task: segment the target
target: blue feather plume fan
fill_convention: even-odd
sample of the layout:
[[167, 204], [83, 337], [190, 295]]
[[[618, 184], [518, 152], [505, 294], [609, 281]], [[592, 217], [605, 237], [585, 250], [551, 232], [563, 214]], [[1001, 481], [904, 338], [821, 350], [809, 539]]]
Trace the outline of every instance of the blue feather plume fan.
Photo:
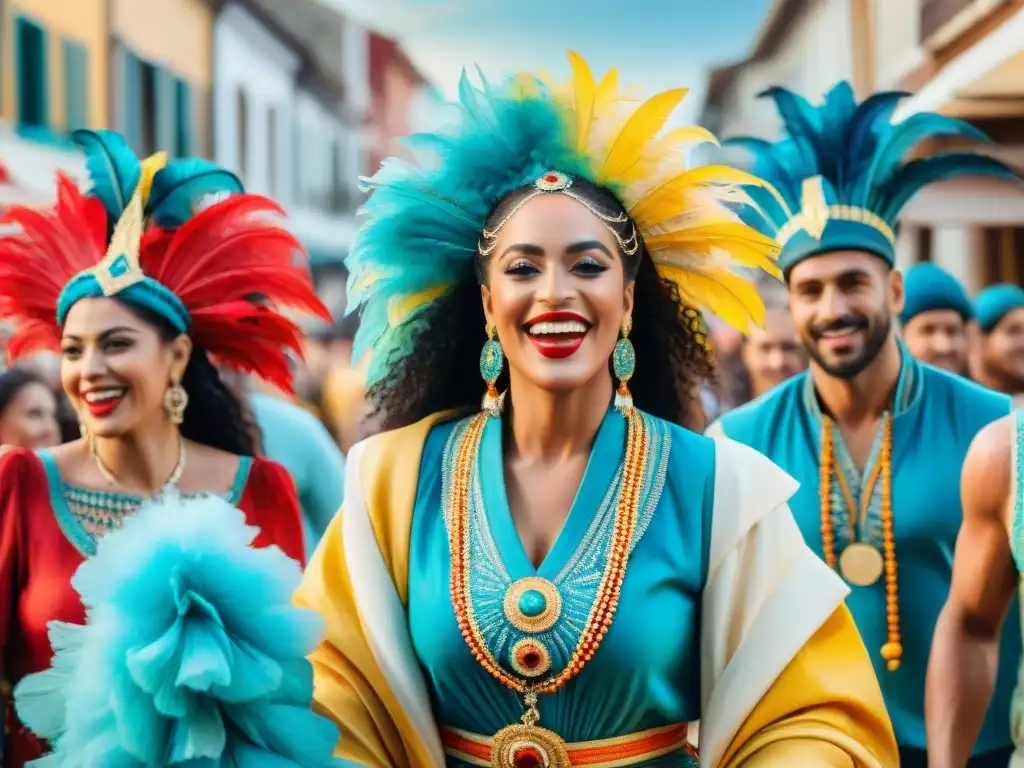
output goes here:
[[81, 565], [71, 581], [86, 607], [87, 623], [82, 626], [53, 621], [48, 628], [55, 655], [50, 669], [23, 678], [13, 691], [19, 719], [49, 744], [53, 752], [31, 763], [34, 768], [321, 768], [337, 765], [332, 755], [339, 735], [335, 725], [311, 711], [313, 669], [305, 658], [321, 638], [323, 620], [316, 614], [293, 606], [290, 599], [300, 579], [300, 567], [277, 548], [251, 548], [258, 530], [246, 525], [243, 513], [218, 496], [182, 497], [173, 489], [146, 503], [117, 530], [99, 539], [96, 554]]
[[721, 145], [730, 162], [770, 182], [771, 188], [747, 188], [752, 204], [737, 206], [744, 221], [776, 239], [783, 245], [779, 261], [784, 273], [807, 257], [835, 250], [858, 250], [873, 253], [892, 263], [899, 213], [915, 194], [930, 184], [961, 176], [980, 176], [1022, 181], [1021, 171], [977, 151], [954, 149], [908, 160], [908, 155], [928, 139], [960, 140], [980, 145], [990, 141], [982, 131], [962, 119], [929, 112], [919, 112], [894, 125], [892, 119], [899, 102], [910, 94], [899, 91], [878, 92], [858, 104], [849, 83], [842, 80], [828, 92], [820, 106], [814, 106], [799, 94], [777, 86], [759, 95], [772, 100], [783, 122], [784, 137], [776, 143], [749, 136], [730, 138]]

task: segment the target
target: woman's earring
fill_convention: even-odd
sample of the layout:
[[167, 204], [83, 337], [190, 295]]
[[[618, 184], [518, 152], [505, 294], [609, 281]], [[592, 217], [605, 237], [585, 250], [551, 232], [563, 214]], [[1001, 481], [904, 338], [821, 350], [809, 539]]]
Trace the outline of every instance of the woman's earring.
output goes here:
[[79, 418], [78, 421], [79, 426], [80, 434], [82, 438], [87, 438], [89, 433], [88, 428], [86, 424], [83, 419]]
[[185, 411], [189, 402], [189, 397], [187, 392], [183, 386], [178, 382], [174, 382], [167, 390], [164, 397], [163, 406], [171, 422], [176, 425], [180, 425], [183, 423]]
[[613, 371], [618, 381], [618, 385], [614, 400], [615, 408], [624, 415], [634, 408], [632, 396], [628, 386], [628, 382], [634, 374], [636, 361], [635, 349], [628, 337], [631, 330], [631, 319], [626, 316], [622, 328], [622, 335], [615, 345], [612, 357]]
[[488, 324], [487, 329], [488, 340], [483, 346], [480, 359], [480, 374], [487, 384], [487, 390], [483, 398], [482, 410], [492, 417], [499, 418], [503, 410], [505, 393], [499, 393], [496, 388], [496, 382], [502, 372], [504, 365], [504, 356], [502, 346], [496, 335], [496, 330]]

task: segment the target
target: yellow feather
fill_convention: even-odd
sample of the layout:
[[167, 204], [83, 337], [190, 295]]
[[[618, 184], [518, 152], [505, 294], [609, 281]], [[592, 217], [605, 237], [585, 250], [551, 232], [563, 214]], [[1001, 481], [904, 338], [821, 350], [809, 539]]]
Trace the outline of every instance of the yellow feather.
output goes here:
[[601, 79], [596, 88], [594, 103], [594, 110], [596, 114], [609, 108], [620, 99], [619, 89], [618, 72], [613, 68], [608, 71]]
[[725, 251], [733, 261], [744, 266], [755, 267], [775, 276], [782, 276], [775, 262], [780, 249], [776, 241], [760, 234], [743, 224], [734, 222], [724, 222], [716, 224], [696, 226], [675, 232], [648, 236], [644, 240], [653, 256], [670, 263], [672, 251], [691, 256], [709, 256], [716, 250]]
[[575, 132], [576, 148], [578, 152], [586, 152], [589, 142], [589, 133], [595, 106], [595, 93], [596, 89], [593, 73], [585, 61], [573, 51], [569, 51], [569, 57], [573, 73], [573, 81], [575, 120]]
[[674, 89], [658, 94], [640, 105], [628, 119], [612, 143], [598, 174], [597, 182], [617, 181], [623, 173], [628, 172], [640, 159], [649, 142], [653, 140], [661, 130], [668, 118], [687, 93], [687, 89]]
[[711, 185], [734, 186], [746, 185], [762, 187], [769, 190], [783, 205], [785, 204], [779, 192], [771, 185], [758, 177], [731, 167], [719, 165], [710, 165], [686, 171], [673, 177], [651, 190], [631, 208], [630, 214], [642, 229], [662, 223], [664, 214], [656, 212], [665, 206], [673, 209], [677, 217], [685, 209], [680, 205], [687, 191], [692, 189]]
[[153, 180], [157, 172], [167, 165], [168, 157], [167, 152], [161, 151], [146, 158], [141, 164], [141, 175], [138, 184], [141, 197], [143, 204], [147, 202], [152, 186]]
[[403, 296], [395, 296], [388, 302], [388, 323], [393, 328], [399, 327], [411, 314], [438, 298], [451, 287], [447, 284], [441, 284], [416, 293]]
[[659, 265], [658, 270], [663, 277], [677, 284], [681, 298], [686, 302], [704, 308], [742, 332], [749, 333], [752, 324], [758, 326], [763, 325], [765, 308], [762, 299], [753, 285], [746, 279], [723, 269], [718, 269], [701, 272], [663, 265]]

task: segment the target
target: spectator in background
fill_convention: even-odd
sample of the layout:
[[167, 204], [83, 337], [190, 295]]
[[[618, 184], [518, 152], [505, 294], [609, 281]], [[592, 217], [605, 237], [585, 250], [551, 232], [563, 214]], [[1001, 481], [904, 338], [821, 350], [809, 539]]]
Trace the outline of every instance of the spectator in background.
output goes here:
[[764, 326], [752, 329], [749, 336], [736, 348], [721, 357], [718, 369], [718, 380], [723, 413], [747, 403], [782, 382], [806, 369], [807, 359], [788, 311], [785, 287], [780, 281], [762, 279], [756, 284], [766, 306]]
[[345, 469], [343, 456], [326, 428], [312, 413], [300, 406], [274, 396], [251, 390], [248, 403], [262, 434], [263, 456], [282, 465], [291, 473], [296, 486], [302, 513], [307, 559], [312, 553], [331, 520], [340, 507], [343, 496]]
[[990, 286], [979, 293], [974, 303], [974, 312], [977, 324], [972, 340], [970, 354], [970, 375], [976, 382], [992, 389], [1012, 396], [1016, 407], [1024, 406], [1024, 289], [1016, 285], [1004, 283]]
[[966, 374], [968, 353], [967, 325], [974, 315], [974, 310], [965, 289], [950, 273], [928, 262], [915, 265], [905, 276], [905, 306], [899, 317], [902, 330], [902, 337], [910, 352], [916, 359], [961, 375]]
[[13, 447], [33, 449], [52, 447], [62, 442], [61, 433], [58, 417], [58, 400], [54, 393], [41, 378], [32, 371], [21, 367], [14, 367], [0, 375], [0, 444]]

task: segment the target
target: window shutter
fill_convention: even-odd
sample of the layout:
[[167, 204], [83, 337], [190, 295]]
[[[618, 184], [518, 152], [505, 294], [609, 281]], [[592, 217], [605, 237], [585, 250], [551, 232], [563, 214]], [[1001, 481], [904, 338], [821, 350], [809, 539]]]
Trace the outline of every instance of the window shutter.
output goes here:
[[141, 76], [142, 72], [140, 59], [130, 51], [126, 49], [124, 53], [124, 80], [125, 84], [124, 99], [124, 134], [129, 144], [138, 153], [143, 143], [142, 130], [142, 97]]
[[190, 156], [193, 152], [193, 133], [194, 127], [193, 122], [191, 85], [186, 81], [179, 78], [176, 82], [176, 115], [177, 119], [176, 132], [176, 147], [178, 156]]
[[47, 56], [47, 33], [41, 26], [23, 17], [18, 17], [15, 29], [16, 70], [18, 86], [18, 121], [23, 125], [38, 128], [47, 128], [49, 124]]
[[89, 124], [87, 111], [89, 100], [88, 88], [89, 84], [88, 73], [88, 54], [84, 46], [66, 39], [63, 46], [64, 70], [65, 108], [66, 128], [68, 132], [81, 128], [87, 128]]
[[162, 67], [156, 67], [155, 72], [155, 97], [154, 101], [156, 108], [154, 117], [155, 127], [156, 149], [166, 151], [174, 156], [176, 152], [176, 137], [177, 129], [176, 106], [176, 93], [175, 80], [172, 74]]

